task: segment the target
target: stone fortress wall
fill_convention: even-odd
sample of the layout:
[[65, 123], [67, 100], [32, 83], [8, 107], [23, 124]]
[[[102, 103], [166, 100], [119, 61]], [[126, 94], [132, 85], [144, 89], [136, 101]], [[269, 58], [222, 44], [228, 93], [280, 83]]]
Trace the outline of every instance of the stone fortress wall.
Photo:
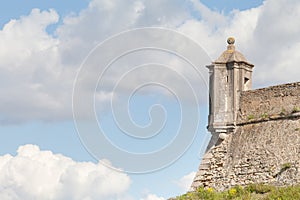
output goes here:
[[199, 187], [211, 187], [217, 190], [223, 190], [238, 185], [242, 186], [253, 183], [265, 183], [277, 185], [288, 185], [300, 183], [300, 82], [253, 90], [240, 92], [239, 109], [237, 115], [236, 127], [233, 133], [227, 135], [225, 139], [208, 151], [204, 156], [198, 171], [190, 189], [194, 190]]
[[269, 120], [273, 120], [282, 118], [286, 118], [290, 114], [296, 113], [300, 107], [300, 83], [292, 83], [280, 85], [259, 89], [241, 92], [240, 99], [240, 106], [237, 120], [238, 124], [259, 122]]

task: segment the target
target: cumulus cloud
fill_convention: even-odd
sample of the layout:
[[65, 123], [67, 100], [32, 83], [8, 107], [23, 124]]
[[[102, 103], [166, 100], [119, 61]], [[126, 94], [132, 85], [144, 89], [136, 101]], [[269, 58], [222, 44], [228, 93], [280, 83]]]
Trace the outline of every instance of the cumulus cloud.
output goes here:
[[59, 154], [54, 154], [50, 151], [41, 151], [38, 146], [32, 145], [19, 146], [16, 156], [6, 155], [0, 157], [0, 199], [11, 200], [29, 200], [33, 199], [46, 200], [59, 200], [72, 199], [77, 200], [110, 199], [114, 200], [119, 199], [126, 199], [126, 192], [130, 185], [131, 180], [126, 174], [115, 171], [100, 164], [96, 164], [89, 162], [76, 162], [69, 158]]
[[82, 62], [83, 59], [91, 49], [100, 42], [117, 33], [134, 28], [140, 28], [152, 26], [160, 26], [172, 28], [177, 26], [187, 19], [192, 18], [191, 14], [188, 9], [189, 3], [184, 3], [180, 0], [167, 0], [163, 1], [157, 0], [148, 1], [144, 0], [127, 0], [129, 1], [115, 0], [111, 1], [105, 0], [92, 0], [87, 8], [82, 10], [79, 14], [65, 17], [63, 21], [63, 25], [59, 27], [56, 32], [61, 41], [63, 41], [62, 47], [60, 48], [63, 61], [63, 63], [71, 63], [76, 65]]
[[56, 118], [60, 119], [66, 117], [66, 111], [70, 109], [70, 97], [66, 98], [66, 94], [65, 90], [70, 90], [71, 79], [66, 78], [67, 74], [60, 63], [60, 56], [58, 52], [59, 40], [49, 35], [46, 31], [47, 26], [57, 22], [59, 18], [58, 14], [54, 10], [44, 11], [35, 8], [28, 16], [24, 16], [17, 20], [12, 20], [4, 26], [0, 33], [0, 41], [1, 45], [0, 50], [0, 88], [1, 92], [0, 109], [1, 113], [0, 122], [5, 123], [16, 122], [35, 119], [48, 120]]
[[[79, 67], [85, 57], [93, 47], [108, 37], [121, 31], [137, 27], [159, 25], [173, 27], [184, 20], [185, 18], [190, 16], [189, 11], [185, 10], [186, 6], [182, 7], [181, 1], [165, 1], [160, 9], [161, 2], [157, 0], [153, 1], [132, 0], [128, 2], [117, 0], [112, 1], [100, 0], [93, 0], [86, 9], [84, 9], [78, 14], [66, 16], [63, 20], [63, 24], [58, 27], [54, 35], [48, 33], [46, 30], [49, 25], [57, 23], [59, 19], [58, 15], [55, 10], [42, 11], [34, 8], [28, 16], [23, 16], [18, 19], [14, 19], [7, 23], [0, 32], [0, 40], [1, 44], [0, 51], [0, 78], [1, 82], [0, 87], [1, 89], [0, 112], [0, 123], [9, 123], [22, 122], [32, 120], [44, 120], [48, 121], [68, 119], [72, 118], [71, 109], [71, 98], [73, 83]], [[111, 91], [101, 90], [96, 99], [102, 103], [111, 97]], [[168, 5], [168, 13], [163, 9]], [[117, 79], [114, 77], [109, 77], [109, 79]], [[118, 70], [115, 70], [119, 76]]]
[[[236, 37], [236, 47], [256, 66], [254, 74], [254, 86], [261, 86], [299, 80], [300, 67], [296, 67], [300, 61], [298, 54], [300, 46], [300, 31], [297, 20], [300, 16], [300, 2], [296, 0], [267, 0], [259, 7], [242, 11], [234, 10], [226, 14], [207, 8], [200, 2], [194, 0], [190, 1], [172, 0], [160, 1], [132, 0], [128, 1], [116, 0], [92, 0], [87, 8], [76, 14], [66, 16], [56, 30], [54, 35], [47, 32], [47, 27], [58, 22], [59, 17], [55, 10], [42, 11], [34, 8], [29, 15], [9, 21], [0, 31], [0, 122], [5, 123], [22, 122], [28, 120], [59, 120], [71, 118], [71, 96], [73, 83], [80, 64], [91, 49], [108, 37], [119, 32], [133, 28], [148, 26], [161, 26], [174, 29], [186, 34], [199, 43], [213, 59], [217, 58], [226, 47], [226, 38], [232, 35]], [[103, 104], [111, 98], [111, 85], [116, 82], [128, 67], [139, 63], [135, 61], [147, 62], [154, 57], [149, 51], [126, 60], [118, 64], [107, 79], [107, 86], [96, 94], [96, 100]], [[167, 56], [153, 58], [155, 62], [159, 60], [164, 64], [173, 65], [175, 69], [189, 77], [193, 78], [190, 72], [186, 72], [180, 63], [171, 59]], [[126, 93], [135, 85], [138, 78], [136, 77], [124, 85], [122, 91]], [[161, 77], [174, 82], [170, 74], [159, 72], [150, 75], [154, 77]], [[202, 91], [203, 87], [196, 89]]]
[[178, 186], [183, 192], [187, 192], [190, 188], [193, 180], [196, 174], [196, 172], [192, 172], [184, 176], [179, 180], [175, 182]]
[[[288, 82], [299, 81], [300, 68], [296, 67], [300, 60], [298, 55], [300, 38], [299, 33], [300, 33], [299, 26], [297, 26], [297, 20], [300, 16], [300, 2], [293, 0], [288, 1], [280, 0], [266, 0], [261, 6], [242, 11], [236, 10], [231, 11], [228, 15], [221, 14], [217, 11], [207, 9], [200, 3], [194, 0], [196, 11], [203, 14], [200, 20], [191, 19], [182, 24], [178, 29], [194, 38], [205, 47], [207, 51], [212, 58], [217, 58], [226, 47], [225, 39], [229, 36], [235, 36], [237, 49], [243, 53], [249, 61], [256, 65], [254, 71], [253, 82], [255, 87], [260, 87], [268, 85], [284, 83]], [[210, 15], [210, 19], [205, 17]]]
[[257, 67], [256, 70], [255, 75], [259, 84], [270, 84], [299, 81], [299, 77], [300, 71], [299, 67], [296, 67], [300, 61], [300, 57], [297, 55], [300, 47], [300, 28], [296, 24], [297, 20], [300, 16], [300, 2], [293, 0], [286, 1], [282, 0], [277, 1], [273, 0], [265, 1], [264, 6], [261, 7], [255, 30], [253, 31], [251, 43], [248, 49], [248, 53], [252, 58]]

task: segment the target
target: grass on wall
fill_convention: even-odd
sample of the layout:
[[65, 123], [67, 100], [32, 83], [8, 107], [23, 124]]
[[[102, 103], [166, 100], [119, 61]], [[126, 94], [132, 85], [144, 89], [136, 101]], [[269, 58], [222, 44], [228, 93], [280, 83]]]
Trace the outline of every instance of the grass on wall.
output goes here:
[[222, 192], [217, 192], [211, 188], [206, 189], [200, 188], [195, 192], [189, 192], [181, 196], [176, 197], [174, 200], [300, 200], [300, 185], [283, 187], [277, 187], [268, 185], [258, 184], [253, 184], [255, 185], [250, 185], [244, 188], [240, 186], [234, 187], [226, 191]]

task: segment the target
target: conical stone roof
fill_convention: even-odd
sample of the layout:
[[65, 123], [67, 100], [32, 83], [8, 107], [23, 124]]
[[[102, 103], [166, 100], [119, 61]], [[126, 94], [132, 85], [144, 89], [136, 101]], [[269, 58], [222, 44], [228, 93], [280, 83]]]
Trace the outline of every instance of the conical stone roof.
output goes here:
[[219, 64], [223, 64], [233, 62], [243, 62], [248, 64], [251, 65], [247, 60], [243, 54], [238, 51], [235, 50], [235, 45], [234, 47], [235, 39], [233, 37], [229, 37], [231, 38], [228, 38], [227, 43], [228, 43], [227, 50], [222, 53], [221, 56], [213, 63]]

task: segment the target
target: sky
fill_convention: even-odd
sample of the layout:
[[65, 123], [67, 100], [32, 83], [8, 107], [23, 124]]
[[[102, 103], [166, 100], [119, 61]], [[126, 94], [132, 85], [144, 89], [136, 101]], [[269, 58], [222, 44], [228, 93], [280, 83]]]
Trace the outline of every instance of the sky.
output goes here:
[[210, 137], [206, 129], [208, 106], [208, 72], [205, 67], [218, 57], [226, 48], [226, 41], [229, 36], [234, 36], [236, 40], [236, 48], [245, 55], [249, 62], [254, 64], [253, 83], [254, 88], [299, 81], [300, 27], [297, 22], [300, 16], [300, 2], [296, 0], [259, 0], [249, 1], [227, 0], [85, 0], [78, 1], [30, 0], [22, 1], [1, 1], [0, 12], [0, 134], [0, 198], [5, 200], [30, 199], [84, 199], [161, 200], [176, 196], [187, 191], [196, 172]]

